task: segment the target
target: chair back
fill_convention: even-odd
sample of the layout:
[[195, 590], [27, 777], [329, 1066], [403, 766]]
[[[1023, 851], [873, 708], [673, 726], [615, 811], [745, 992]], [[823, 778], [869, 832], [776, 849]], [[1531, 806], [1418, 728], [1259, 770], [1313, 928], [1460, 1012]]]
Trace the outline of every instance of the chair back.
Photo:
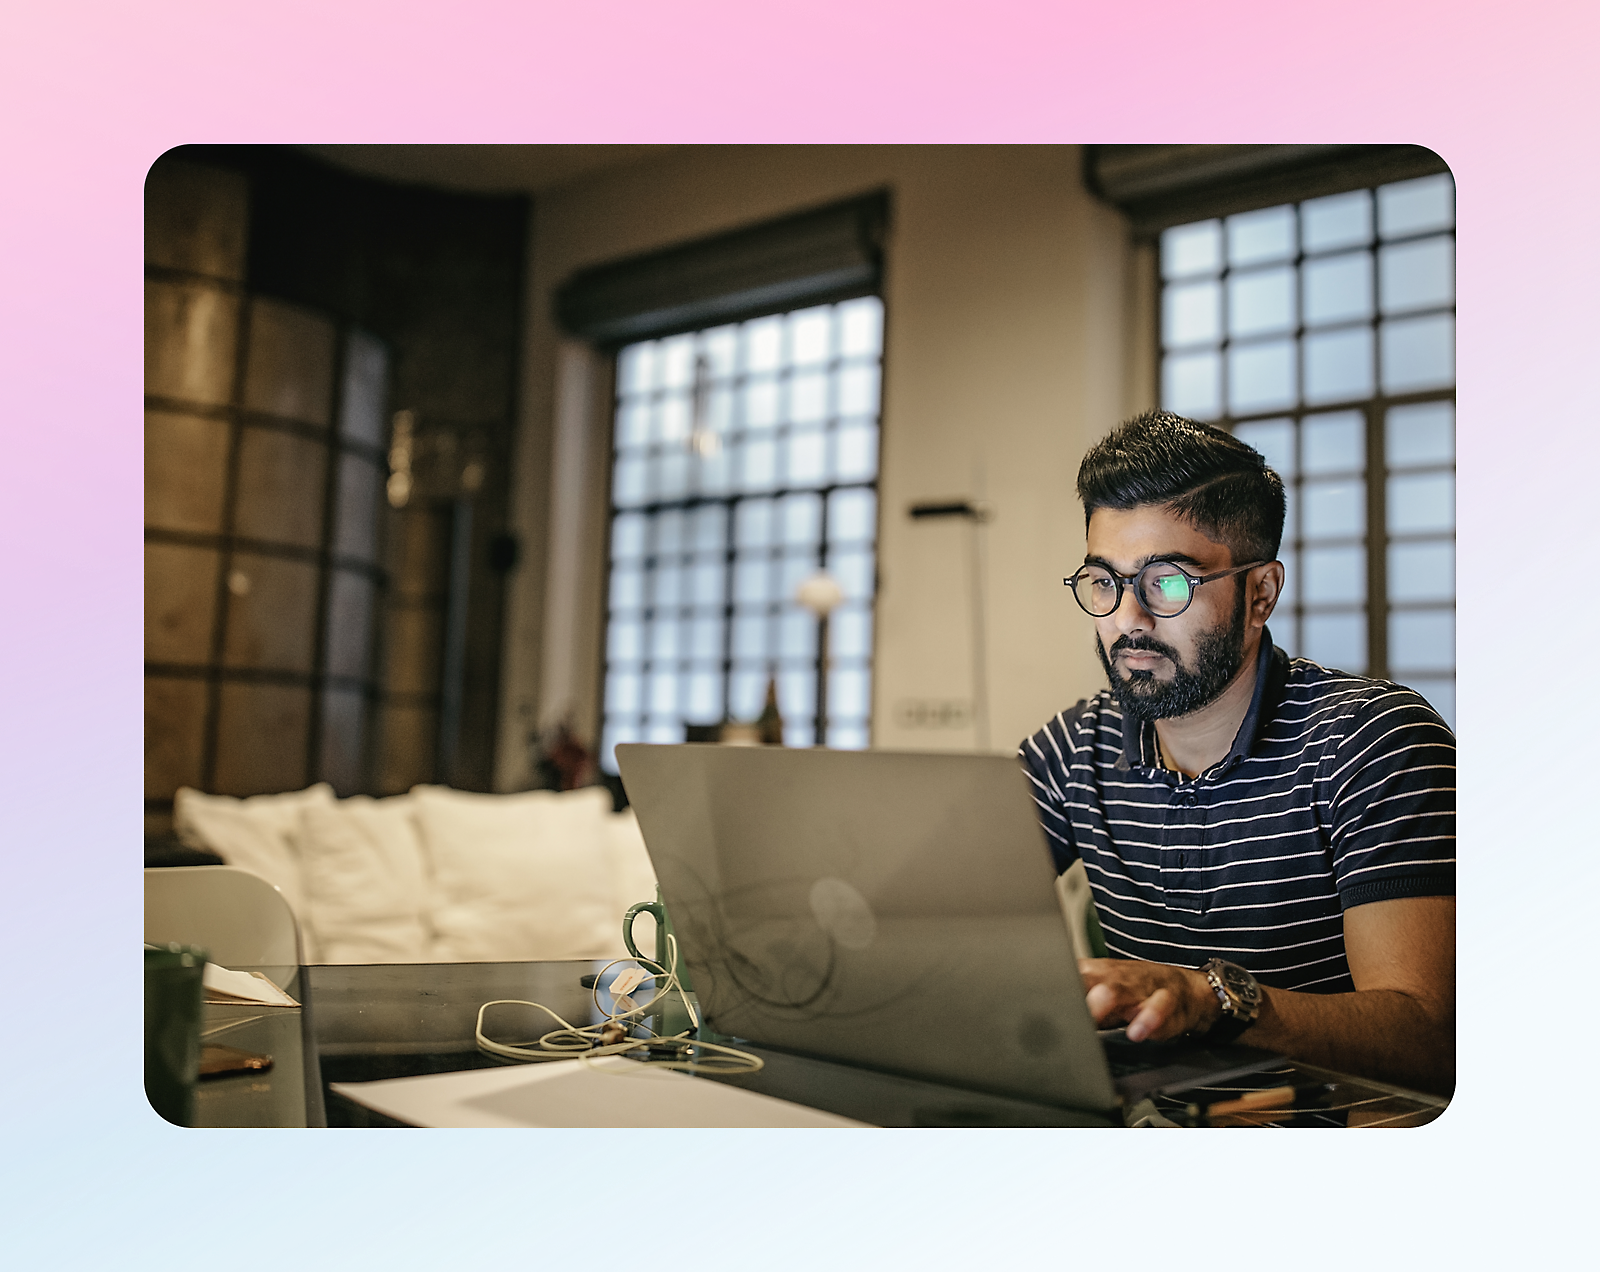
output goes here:
[[146, 868], [144, 941], [158, 946], [172, 942], [205, 947], [212, 962], [229, 968], [257, 967], [276, 982], [282, 970], [284, 984], [301, 963], [300, 937], [294, 913], [278, 889], [259, 876], [234, 866]]

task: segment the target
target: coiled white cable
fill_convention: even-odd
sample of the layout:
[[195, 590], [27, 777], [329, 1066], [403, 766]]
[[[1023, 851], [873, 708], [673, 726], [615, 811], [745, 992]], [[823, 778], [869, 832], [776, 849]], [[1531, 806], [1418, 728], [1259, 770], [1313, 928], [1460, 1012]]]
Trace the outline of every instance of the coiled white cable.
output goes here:
[[[690, 1030], [668, 1037], [656, 1035], [605, 1040], [608, 1033], [640, 1027], [649, 1009], [676, 990], [694, 1029], [699, 1029], [699, 1018], [677, 975], [678, 953], [675, 934], [667, 933], [670, 970], [653, 960], [637, 960], [657, 981], [656, 993], [644, 1004], [622, 1012], [608, 1011], [600, 1002], [600, 980], [612, 967], [635, 960], [617, 959], [606, 964], [596, 976], [591, 992], [595, 1007], [605, 1018], [597, 1024], [575, 1027], [545, 1005], [524, 1000], [492, 1000], [479, 1006], [474, 1035], [479, 1049], [502, 1058], [524, 1061], [577, 1060], [584, 1062], [597, 1057], [671, 1048], [666, 1057], [642, 1059], [643, 1066], [668, 1068], [693, 1073], [754, 1073], [765, 1066], [761, 1058], [734, 1048], [689, 1037]], [[497, 1005], [523, 1005], [542, 1011], [560, 1026], [537, 1038], [519, 1043], [498, 1042], [486, 1036], [483, 1020], [488, 1008]], [[626, 1070], [607, 1069], [607, 1072], [626, 1074]]]

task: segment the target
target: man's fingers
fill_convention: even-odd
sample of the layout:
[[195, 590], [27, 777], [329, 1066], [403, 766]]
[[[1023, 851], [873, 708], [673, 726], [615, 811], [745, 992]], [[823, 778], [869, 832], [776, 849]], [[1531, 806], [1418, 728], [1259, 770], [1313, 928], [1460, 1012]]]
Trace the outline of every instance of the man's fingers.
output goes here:
[[1105, 983], [1098, 983], [1090, 987], [1086, 996], [1086, 1004], [1097, 1025], [1104, 1024], [1118, 1006], [1118, 995], [1110, 985]]
[[1142, 1003], [1137, 1012], [1127, 1025], [1126, 1034], [1130, 1041], [1136, 1042], [1154, 1038], [1163, 1039], [1173, 1031], [1164, 1029], [1172, 1016], [1177, 1003], [1176, 997], [1166, 987], [1157, 990]]

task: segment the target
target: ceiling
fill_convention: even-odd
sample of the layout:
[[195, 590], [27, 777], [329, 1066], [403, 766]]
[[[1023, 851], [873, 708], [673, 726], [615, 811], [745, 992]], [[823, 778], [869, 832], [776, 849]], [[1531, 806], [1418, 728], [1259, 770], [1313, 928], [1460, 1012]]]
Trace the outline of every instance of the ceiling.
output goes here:
[[535, 193], [568, 184], [602, 171], [636, 163], [673, 148], [667, 145], [630, 144], [608, 145], [575, 144], [571, 145], [305, 145], [298, 148], [346, 169], [391, 180], [482, 193]]

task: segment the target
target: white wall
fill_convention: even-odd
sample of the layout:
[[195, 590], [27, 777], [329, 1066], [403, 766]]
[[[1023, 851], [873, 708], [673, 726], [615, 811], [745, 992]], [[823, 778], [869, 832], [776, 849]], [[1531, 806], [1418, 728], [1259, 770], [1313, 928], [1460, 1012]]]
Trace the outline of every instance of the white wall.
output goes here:
[[530, 560], [515, 576], [508, 618], [498, 784], [508, 790], [527, 782], [527, 727], [571, 712], [585, 737], [597, 735], [607, 439], [602, 371], [560, 338], [551, 319], [551, 292], [572, 270], [883, 187], [892, 193], [892, 224], [887, 249], [879, 590], [874, 663], [873, 743], [880, 747], [970, 749], [975, 727], [931, 728], [911, 724], [906, 703], [971, 701], [973, 690], [968, 524], [908, 520], [909, 503], [948, 496], [983, 499], [995, 514], [982, 534], [987, 576], [986, 634], [990, 749], [1008, 751], [1049, 716], [1101, 684], [1089, 626], [1060, 582], [1082, 558], [1082, 520], [1072, 487], [1085, 448], [1123, 417], [1152, 403], [1149, 253], [1130, 250], [1123, 220], [1083, 190], [1076, 147], [945, 147], [690, 147], [540, 197], [534, 216], [521, 446], [514, 511]]

